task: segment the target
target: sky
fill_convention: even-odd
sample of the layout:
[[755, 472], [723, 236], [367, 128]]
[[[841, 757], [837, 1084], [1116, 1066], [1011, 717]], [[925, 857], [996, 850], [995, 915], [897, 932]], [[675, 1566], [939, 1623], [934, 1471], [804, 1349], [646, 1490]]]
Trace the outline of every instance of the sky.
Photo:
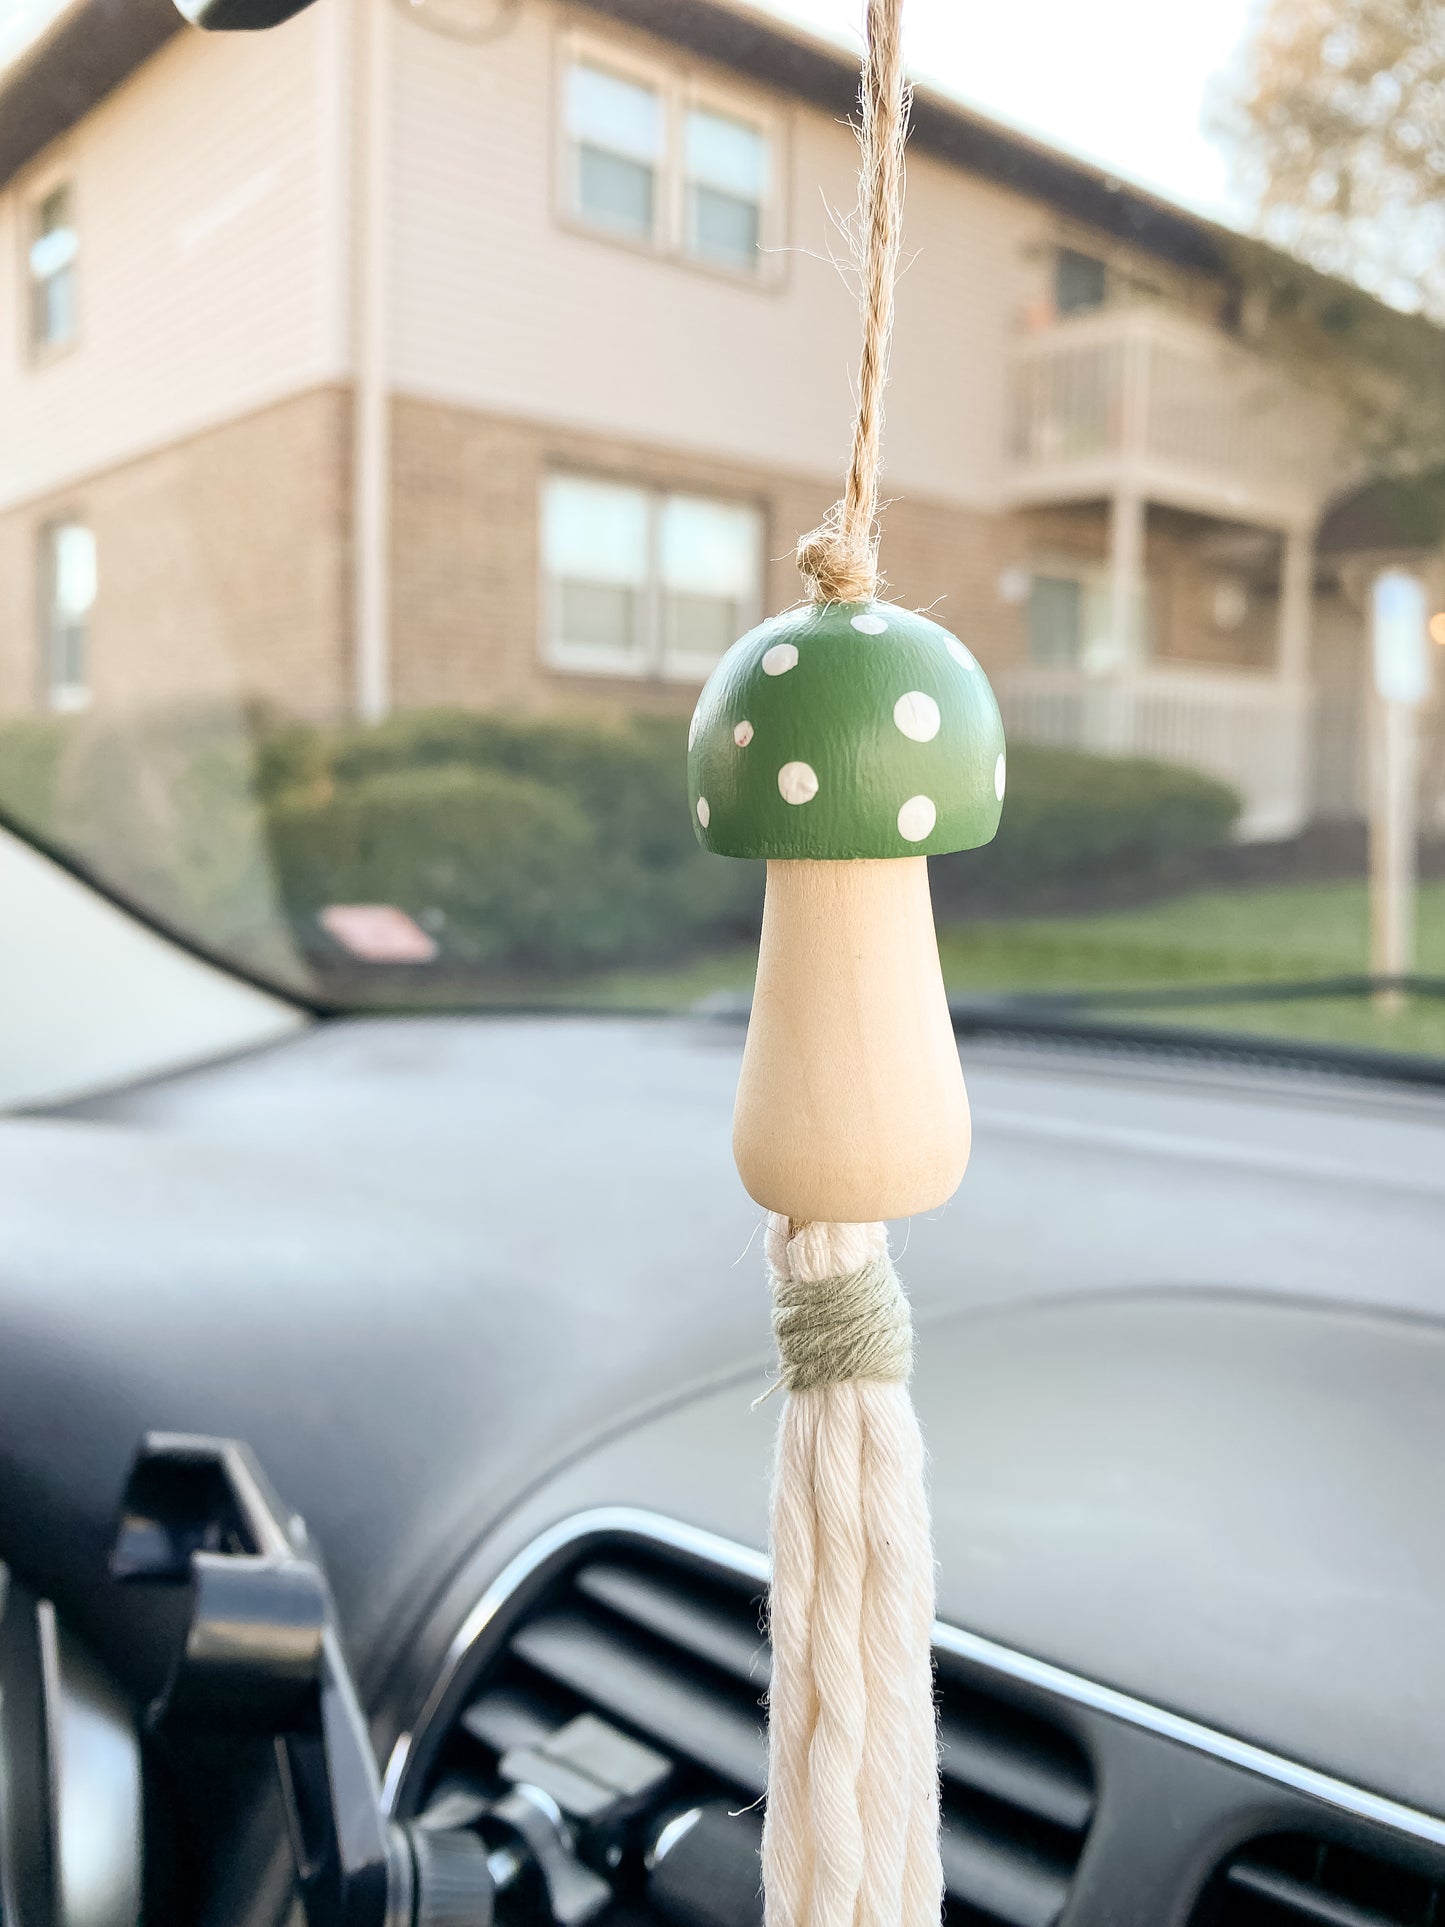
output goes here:
[[[1211, 79], [1227, 65], [1245, 34], [1259, 0], [904, 0], [906, 55], [913, 73], [989, 113], [1210, 215], [1238, 218], [1230, 194], [1226, 160], [1201, 125]], [[860, 45], [862, 0], [754, 0], [772, 10], [855, 45]], [[56, 10], [56, 0], [0, 0], [0, 63]]]
[[[1227, 67], [1249, 30], [1259, 0], [904, 0], [905, 56], [912, 72], [973, 106], [1209, 215], [1237, 219], [1225, 157], [1201, 126], [1213, 76]], [[769, 9], [859, 46], [863, 0], [763, 0]]]

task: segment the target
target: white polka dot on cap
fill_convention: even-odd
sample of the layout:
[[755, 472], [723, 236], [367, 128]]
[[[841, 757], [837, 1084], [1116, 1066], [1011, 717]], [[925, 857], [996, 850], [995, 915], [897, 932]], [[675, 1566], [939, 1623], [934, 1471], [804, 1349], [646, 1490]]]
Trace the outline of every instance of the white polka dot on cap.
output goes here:
[[888, 627], [886, 620], [876, 614], [864, 613], [851, 618], [850, 625], [858, 632], [870, 635], [885, 633]]
[[896, 726], [906, 737], [919, 742], [929, 742], [938, 734], [941, 724], [941, 715], [938, 703], [925, 692], [914, 690], [901, 695], [893, 707], [893, 719]]
[[897, 823], [899, 833], [906, 841], [917, 842], [926, 839], [934, 830], [937, 819], [936, 806], [931, 798], [920, 794], [909, 798], [899, 809]]
[[745, 719], [737, 723], [733, 731], [733, 738], [736, 745], [741, 748], [748, 746], [753, 738], [754, 732], [753, 726], [749, 720]]
[[761, 665], [765, 673], [770, 676], [778, 676], [786, 673], [796, 666], [800, 655], [795, 644], [785, 642], [776, 644], [767, 650], [761, 659]]
[[971, 670], [977, 670], [978, 666], [976, 659], [963, 643], [956, 638], [949, 636], [945, 639], [948, 652], [965, 668]]
[[778, 774], [778, 788], [784, 800], [793, 805], [801, 805], [810, 801], [817, 794], [819, 786], [817, 775], [811, 766], [802, 761], [794, 761], [783, 765]]
[[705, 797], [699, 797], [696, 806], [696, 812], [699, 823], [705, 830], [708, 826], [710, 821], [710, 807], [708, 801]]

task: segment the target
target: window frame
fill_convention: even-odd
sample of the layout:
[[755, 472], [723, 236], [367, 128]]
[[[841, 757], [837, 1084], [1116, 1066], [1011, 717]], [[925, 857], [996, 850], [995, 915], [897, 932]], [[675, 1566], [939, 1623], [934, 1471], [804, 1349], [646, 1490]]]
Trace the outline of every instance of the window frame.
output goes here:
[[[760, 497], [676, 479], [666, 480], [558, 462], [544, 467], [537, 491], [539, 645], [537, 658], [544, 669], [567, 675], [693, 687], [701, 686], [720, 658], [669, 650], [667, 645], [661, 558], [662, 507], [671, 497], [685, 497], [750, 511], [757, 518], [756, 581], [752, 597], [741, 605], [740, 636], [762, 619], [768, 560], [768, 510]], [[634, 648], [614, 650], [566, 641], [560, 635], [560, 582], [548, 568], [544, 537], [547, 492], [553, 481], [571, 479], [643, 493], [647, 499], [647, 578], [640, 593], [640, 636]]]
[[[20, 214], [18, 238], [20, 285], [22, 292], [18, 315], [23, 359], [31, 366], [42, 367], [75, 351], [81, 341], [83, 318], [79, 265], [82, 226], [76, 172], [68, 160], [57, 160], [24, 183], [18, 198]], [[31, 263], [31, 252], [36, 241], [40, 209], [51, 196], [62, 189], [68, 194], [71, 231], [76, 235], [76, 250], [70, 264], [73, 274], [73, 324], [68, 335], [58, 341], [42, 337], [37, 330], [37, 297], [40, 285]]]
[[[646, 681], [653, 673], [660, 622], [656, 492], [646, 480], [557, 464], [543, 470], [537, 497], [538, 554], [542, 629], [539, 658], [544, 666], [568, 674]], [[632, 647], [612, 649], [569, 641], [561, 635], [561, 577], [554, 577], [548, 565], [545, 540], [548, 490], [560, 480], [576, 480], [642, 494], [646, 497], [646, 575], [639, 592], [640, 632]]]
[[[737, 96], [707, 80], [685, 76], [676, 123], [676, 231], [679, 256], [690, 265], [759, 286], [776, 277], [781, 258], [784, 166], [780, 117], [760, 109], [754, 112], [742, 108]], [[757, 128], [764, 139], [768, 171], [765, 190], [759, 204], [757, 256], [753, 267], [742, 266], [699, 252], [688, 244], [687, 199], [689, 181], [686, 152], [688, 119], [695, 110]]]
[[[660, 64], [580, 35], [567, 35], [558, 72], [555, 108], [557, 207], [566, 224], [590, 235], [649, 253], [663, 252], [673, 221], [670, 197], [671, 156], [676, 142], [675, 110], [666, 69]], [[568, 123], [568, 86], [571, 69], [580, 64], [656, 93], [661, 107], [661, 152], [656, 163], [652, 229], [649, 237], [591, 218], [581, 207], [577, 147]]]
[[[1029, 577], [1031, 596], [1034, 578], [1074, 581], [1078, 585], [1080, 625], [1077, 656], [1072, 663], [1044, 663], [1033, 655], [1028, 612], [1028, 598], [1023, 599], [1028, 667], [1039, 673], [1092, 679], [1115, 672], [1121, 665], [1100, 660], [1097, 653], [1098, 632], [1095, 623], [1107, 609], [1111, 592], [1111, 574], [1107, 560], [1082, 558], [1075, 554], [1046, 553], [1030, 559], [1023, 565]], [[1160, 589], [1156, 575], [1146, 569], [1141, 578], [1140, 636], [1141, 656], [1130, 668], [1147, 668], [1159, 659]]]
[[98, 599], [98, 586], [85, 613], [82, 681], [62, 680], [57, 673], [59, 668], [57, 591], [59, 582], [58, 538], [63, 530], [80, 528], [89, 535], [96, 564], [96, 576], [98, 585], [98, 543], [94, 527], [79, 508], [73, 508], [45, 517], [35, 530], [38, 693], [41, 706], [48, 713], [60, 715], [77, 713], [90, 707], [94, 694], [91, 667], [94, 613]]
[[[787, 172], [786, 119], [774, 106], [697, 73], [686, 65], [574, 27], [558, 34], [553, 93], [553, 208], [558, 225], [572, 233], [720, 277], [735, 285], [772, 289], [782, 284], [785, 272], [784, 240]], [[658, 166], [652, 237], [630, 234], [589, 218], [579, 205], [574, 143], [567, 120], [568, 77], [576, 64], [587, 65], [654, 90], [662, 99], [663, 151]], [[695, 108], [757, 128], [767, 146], [768, 182], [760, 207], [757, 258], [745, 266], [693, 250], [687, 242], [686, 120]]]

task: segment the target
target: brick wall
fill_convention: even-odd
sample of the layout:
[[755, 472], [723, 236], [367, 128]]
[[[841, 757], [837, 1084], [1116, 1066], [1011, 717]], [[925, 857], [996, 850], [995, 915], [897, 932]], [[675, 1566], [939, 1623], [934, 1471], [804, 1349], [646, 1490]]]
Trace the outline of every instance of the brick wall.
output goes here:
[[90, 640], [90, 681], [97, 707], [257, 699], [301, 714], [330, 715], [349, 704], [348, 625], [349, 397], [341, 388], [323, 388], [258, 411], [0, 515], [0, 714], [34, 709], [42, 701], [37, 566], [43, 525], [66, 516], [85, 521], [96, 534], [99, 587]]
[[[696, 686], [560, 674], [540, 663], [539, 490], [549, 468], [571, 468], [653, 486], [685, 488], [755, 501], [763, 511], [768, 568], [764, 602], [770, 612], [796, 603], [802, 588], [791, 558], [796, 537], [818, 522], [837, 492], [824, 482], [710, 460], [705, 457], [520, 422], [426, 400], [401, 397], [393, 406], [394, 507], [392, 603], [393, 687], [398, 708], [465, 702], [542, 708], [585, 704], [690, 707]], [[903, 498], [887, 505], [882, 562], [893, 597], [935, 611], [938, 619], [968, 638], [988, 667], [1017, 658], [1023, 647], [1020, 613], [997, 597], [998, 574], [1018, 552], [1018, 532], [1007, 518]]]

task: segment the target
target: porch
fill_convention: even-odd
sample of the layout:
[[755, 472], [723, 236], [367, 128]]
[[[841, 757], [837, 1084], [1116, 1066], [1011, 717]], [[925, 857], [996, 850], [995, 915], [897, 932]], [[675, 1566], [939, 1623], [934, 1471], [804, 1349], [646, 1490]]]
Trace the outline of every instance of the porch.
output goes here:
[[1012, 740], [1154, 759], [1198, 769], [1232, 786], [1244, 801], [1237, 833], [1241, 840], [1271, 840], [1297, 834], [1309, 814], [1315, 695], [1308, 685], [1258, 672], [1148, 665], [1104, 679], [1081, 670], [1030, 665], [998, 672], [994, 682], [1008, 734]]
[[1271, 528], [1312, 528], [1330, 483], [1337, 487], [1339, 424], [1324, 397], [1290, 380], [1277, 366], [1218, 329], [1152, 305], [1069, 316], [1016, 343], [1011, 360], [1011, 431], [1006, 488], [1016, 506], [1124, 496]]
[[1013, 354], [1007, 485], [1030, 558], [1018, 592], [1027, 599], [1028, 660], [997, 677], [1005, 722], [1015, 739], [1184, 764], [1224, 780], [1242, 797], [1241, 839], [1261, 840], [1295, 835], [1313, 813], [1317, 695], [1311, 658], [1316, 596], [1314, 533], [1324, 500], [1340, 483], [1339, 431], [1329, 405], [1233, 338], [1192, 318], [1151, 306], [1072, 315], [1020, 341]]

